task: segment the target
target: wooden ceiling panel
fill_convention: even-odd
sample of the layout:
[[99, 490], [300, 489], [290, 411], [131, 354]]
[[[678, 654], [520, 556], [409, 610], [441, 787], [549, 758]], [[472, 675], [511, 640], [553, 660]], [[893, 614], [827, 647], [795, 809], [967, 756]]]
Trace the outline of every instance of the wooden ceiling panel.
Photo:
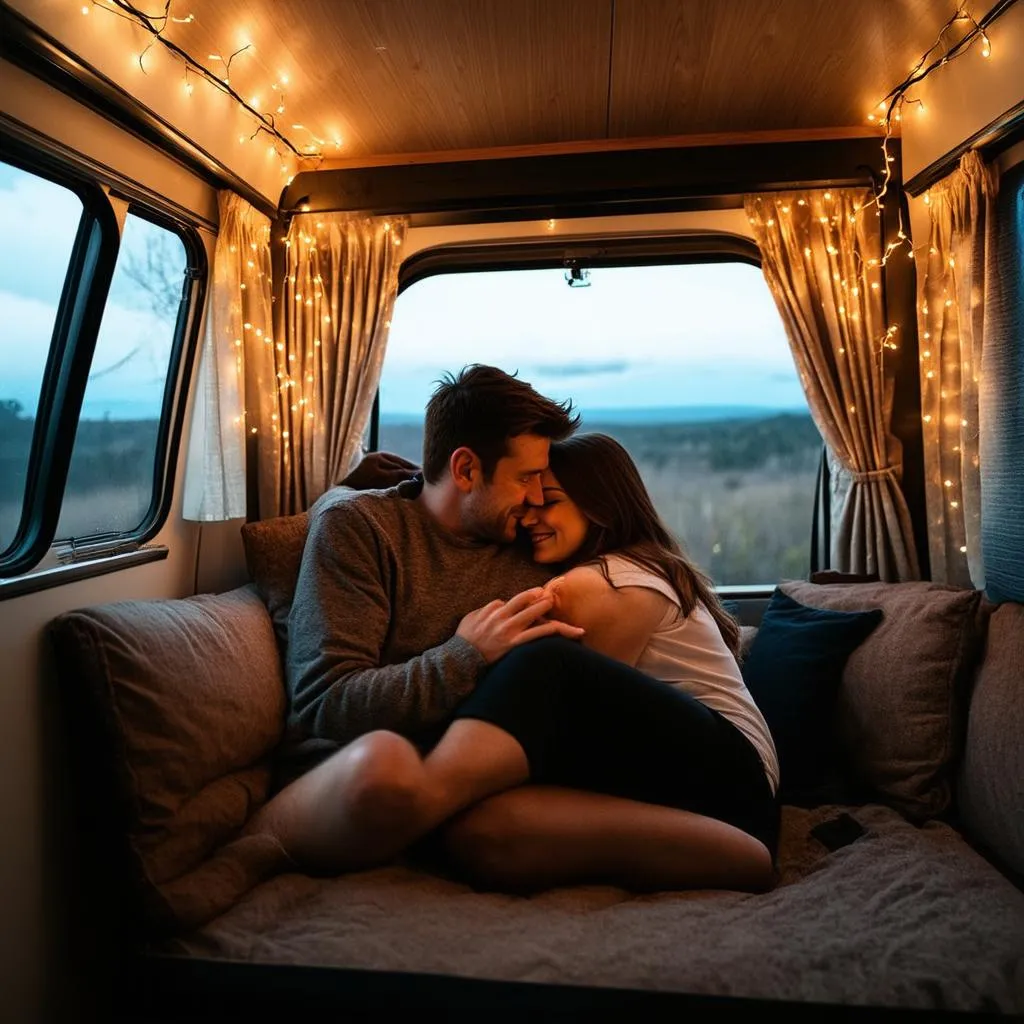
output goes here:
[[338, 156], [512, 145], [603, 137], [606, 122], [612, 0], [293, 0], [259, 3], [248, 0], [192, 0], [196, 21], [176, 31], [216, 53], [249, 38], [254, 52], [236, 59], [231, 77], [254, 91], [275, 77], [279, 66], [291, 68], [286, 107], [285, 125], [294, 117], [324, 139], [340, 133], [345, 143]]
[[958, 8], [954, 0], [715, 0], [615, 0], [609, 125], [611, 137], [668, 135], [713, 132], [794, 129], [864, 125], [870, 106], [906, 75], [911, 64], [930, 46], [947, 18]]

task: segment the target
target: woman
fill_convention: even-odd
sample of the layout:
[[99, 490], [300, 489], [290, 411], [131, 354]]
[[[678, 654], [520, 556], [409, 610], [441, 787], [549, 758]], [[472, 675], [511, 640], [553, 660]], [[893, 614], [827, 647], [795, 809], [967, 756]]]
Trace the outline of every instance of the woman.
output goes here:
[[[360, 809], [356, 861], [333, 848], [328, 859], [291, 853], [302, 867], [339, 871], [384, 862], [431, 833], [464, 871], [489, 884], [527, 890], [591, 879], [653, 889], [707, 887], [760, 891], [772, 887], [778, 824], [777, 761], [768, 729], [743, 683], [735, 657], [740, 632], [706, 580], [686, 559], [655, 511], [634, 464], [620, 444], [603, 434], [582, 434], [551, 446], [550, 467], [543, 477], [544, 504], [523, 519], [535, 560], [569, 569], [548, 585], [555, 601], [550, 615], [583, 627], [583, 643], [592, 652], [581, 659], [573, 641], [553, 637], [517, 647], [492, 666], [433, 748], [424, 756], [406, 738], [387, 733], [389, 761], [406, 765], [399, 778], [367, 788], [367, 807]], [[319, 794], [310, 789], [306, 820], [315, 817]]]
[[[778, 826], [778, 761], [768, 727], [745, 686], [736, 660], [740, 628], [722, 607], [710, 582], [687, 559], [659, 518], [632, 459], [617, 441], [603, 434], [581, 434], [552, 445], [543, 484], [545, 504], [524, 520], [535, 561], [573, 567], [547, 585], [556, 602], [550, 615], [584, 627], [582, 644], [624, 665], [595, 658], [589, 677], [560, 671], [558, 652], [570, 641], [541, 640], [505, 655], [456, 713], [456, 721], [425, 764], [459, 758], [456, 734], [465, 729], [466, 763], [475, 760], [483, 779], [499, 779], [502, 764], [527, 772], [532, 785], [508, 790], [465, 812], [444, 830], [447, 844], [464, 868], [478, 872], [484, 863], [488, 881], [529, 888], [588, 878], [620, 881], [639, 888], [721, 887], [758, 890], [772, 886]], [[485, 754], [473, 748], [469, 736], [487, 723], [497, 727]]]

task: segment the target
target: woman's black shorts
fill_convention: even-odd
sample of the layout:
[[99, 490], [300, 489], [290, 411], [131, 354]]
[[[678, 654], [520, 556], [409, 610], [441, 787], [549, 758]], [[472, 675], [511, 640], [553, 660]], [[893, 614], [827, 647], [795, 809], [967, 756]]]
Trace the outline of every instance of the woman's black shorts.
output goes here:
[[594, 791], [659, 805], [689, 810], [730, 823], [759, 839], [776, 858], [780, 811], [755, 747], [727, 718], [676, 687], [653, 679], [631, 667], [590, 650], [575, 641], [550, 637], [515, 648], [487, 671], [474, 692], [457, 709], [454, 717], [486, 720], [511, 734], [522, 746], [530, 763], [530, 781]]

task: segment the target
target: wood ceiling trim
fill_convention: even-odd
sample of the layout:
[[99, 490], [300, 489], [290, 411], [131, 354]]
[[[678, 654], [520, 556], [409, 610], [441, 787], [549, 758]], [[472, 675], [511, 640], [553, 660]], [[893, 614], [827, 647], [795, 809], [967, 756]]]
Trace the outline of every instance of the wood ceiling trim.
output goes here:
[[331, 170], [471, 161], [640, 150], [779, 143], [784, 142], [824, 141], [867, 138], [877, 138], [881, 147], [881, 136], [877, 129], [866, 126], [775, 130], [771, 131], [725, 132], [618, 139], [602, 139], [469, 149], [387, 154], [326, 159], [316, 167], [302, 170]]
[[[283, 214], [345, 210], [379, 214], [439, 214], [491, 216], [514, 220], [675, 209], [695, 200], [713, 203], [742, 193], [806, 187], [866, 185], [883, 170], [882, 150], [876, 138], [857, 138], [721, 145], [668, 149], [642, 149], [470, 161], [350, 168], [300, 172], [286, 189], [280, 206]], [[897, 160], [892, 169], [898, 178], [899, 142], [890, 147]]]

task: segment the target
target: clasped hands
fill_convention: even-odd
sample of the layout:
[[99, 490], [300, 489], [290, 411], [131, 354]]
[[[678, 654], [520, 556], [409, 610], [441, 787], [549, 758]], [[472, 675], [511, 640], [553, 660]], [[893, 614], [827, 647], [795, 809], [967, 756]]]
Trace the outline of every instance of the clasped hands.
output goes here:
[[475, 646], [488, 664], [494, 663], [514, 647], [541, 637], [558, 635], [577, 640], [585, 633], [582, 628], [547, 617], [555, 606], [555, 590], [550, 585], [546, 587], [532, 588], [521, 592], [507, 601], [495, 600], [465, 615], [459, 624], [456, 634]]

